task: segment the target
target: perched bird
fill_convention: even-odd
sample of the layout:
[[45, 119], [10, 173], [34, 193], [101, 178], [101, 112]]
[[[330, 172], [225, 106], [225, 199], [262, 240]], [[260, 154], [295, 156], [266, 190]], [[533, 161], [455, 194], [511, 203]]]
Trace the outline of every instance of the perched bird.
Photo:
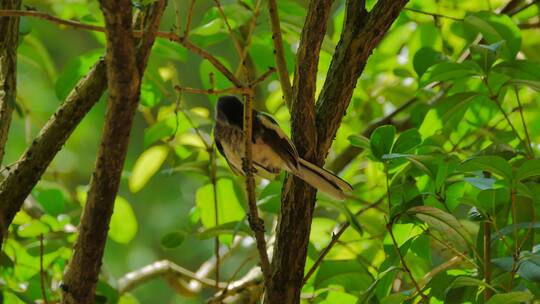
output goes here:
[[[314, 187], [336, 199], [342, 200], [346, 197], [346, 193], [352, 191], [351, 185], [328, 171], [300, 158], [294, 145], [272, 117], [265, 113], [253, 110], [252, 134], [253, 164], [254, 173], [265, 178], [273, 178], [283, 170], [295, 175]], [[245, 154], [243, 119], [244, 105], [239, 99], [233, 96], [223, 96], [218, 99], [216, 107], [216, 123], [214, 129], [214, 137], [218, 151], [224, 156], [233, 172], [238, 175], [244, 175], [242, 160]]]

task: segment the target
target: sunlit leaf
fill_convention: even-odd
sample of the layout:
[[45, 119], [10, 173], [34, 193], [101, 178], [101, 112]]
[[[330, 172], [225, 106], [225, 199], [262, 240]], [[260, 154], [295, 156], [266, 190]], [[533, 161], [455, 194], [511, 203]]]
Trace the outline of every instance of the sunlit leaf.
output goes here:
[[150, 179], [160, 168], [167, 157], [169, 150], [168, 146], [155, 146], [148, 149], [142, 153], [136, 161], [130, 176], [128, 184], [131, 192], [137, 192], [143, 188]]
[[[244, 219], [246, 212], [241, 205], [236, 193], [234, 189], [234, 185], [231, 179], [222, 178], [218, 180], [216, 187], [217, 194], [218, 214], [219, 223], [237, 222]], [[207, 184], [196, 190], [196, 205], [201, 209], [201, 221], [204, 227], [211, 228], [216, 226], [215, 220], [214, 197], [214, 190], [212, 184]]]
[[506, 304], [521, 303], [532, 300], [534, 298], [532, 294], [528, 292], [518, 291], [514, 292], [512, 292], [500, 294], [493, 295], [487, 302], [484, 303], [488, 304]]
[[117, 196], [114, 205], [114, 209], [109, 227], [108, 236], [113, 240], [117, 242], [122, 244], [126, 244], [130, 242], [135, 236], [137, 232], [138, 228], [138, 224], [133, 210], [129, 202], [125, 199], [121, 197]]

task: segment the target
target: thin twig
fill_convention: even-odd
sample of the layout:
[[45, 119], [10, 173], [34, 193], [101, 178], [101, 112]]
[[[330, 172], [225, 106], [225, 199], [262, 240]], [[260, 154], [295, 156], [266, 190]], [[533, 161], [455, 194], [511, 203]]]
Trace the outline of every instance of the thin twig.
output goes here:
[[390, 222], [388, 223], [387, 223], [386, 227], [391, 237], [393, 245], [398, 255], [401, 262], [403, 268], [408, 275], [415, 287], [417, 292], [422, 298], [425, 303], [429, 303], [429, 299], [427, 297], [422, 291], [418, 283], [413, 276], [411, 271], [406, 262], [403, 255], [402, 255], [392, 230], [392, 226], [393, 226], [391, 222]]
[[40, 238], [39, 236], [40, 242], [40, 286], [44, 304], [48, 304], [48, 302], [46, 292], [45, 274], [43, 262], [44, 251], [44, 247], [43, 234], [40, 234]]
[[[215, 152], [214, 145], [211, 145], [208, 151], [209, 156], [210, 160], [210, 180], [212, 184], [213, 192], [213, 200], [215, 216], [215, 226], [217, 227], [219, 224], [219, 216], [217, 192], [216, 164], [216, 156]], [[220, 280], [220, 258], [219, 249], [220, 245], [219, 236], [215, 236], [215, 255], [216, 259], [215, 266], [215, 272], [216, 288], [218, 288], [218, 284]]]
[[255, 3], [255, 7], [252, 11], [253, 16], [249, 24], [246, 36], [244, 40], [242, 51], [239, 62], [239, 66], [237, 70], [236, 69], [237, 74], [244, 69], [243, 67], [246, 60], [247, 55], [249, 47], [251, 43], [254, 31], [255, 31], [256, 23], [258, 17], [260, 13], [260, 7], [262, 0], [258, 0], [256, 4]]
[[174, 86], [175, 90], [187, 93], [199, 94], [210, 95], [215, 95], [228, 94], [226, 93], [233, 94], [245, 94], [247, 91], [247, 89], [242, 87], [237, 87], [222, 89], [202, 89], [186, 87]]
[[266, 72], [253, 81], [252, 81], [250, 85], [253, 86], [255, 86], [262, 82], [277, 70], [273, 67], [270, 67]]
[[253, 174], [252, 153], [252, 129], [253, 99], [252, 92], [245, 94], [244, 115], [244, 140], [245, 156], [243, 159], [243, 170], [246, 176], [246, 186], [248, 195], [249, 215], [249, 224], [254, 233], [261, 264], [261, 269], [267, 286], [270, 281], [270, 264], [268, 256], [264, 231], [264, 221], [259, 218], [256, 202], [255, 185]]
[[[491, 264], [491, 230], [490, 223], [486, 221], [483, 224], [483, 255], [484, 253], [483, 260], [483, 270], [484, 280], [487, 285], [491, 285], [491, 271], [492, 273]], [[492, 291], [487, 288], [484, 292], [484, 298], [486, 301], [490, 299], [492, 295]]]
[[[184, 36], [180, 36], [172, 32], [156, 32], [157, 37], [166, 39], [180, 44], [194, 53], [207, 60], [237, 87], [242, 87], [242, 82], [213, 55], [201, 48], [195, 45]], [[50, 21], [54, 23], [60, 24], [80, 29], [101, 32], [105, 33], [105, 28], [102, 26], [96, 26], [75, 21], [62, 19], [43, 12], [35, 11], [11, 10], [0, 10], [0, 17], [7, 16], [23, 16], [39, 18]], [[140, 38], [144, 34], [140, 31], [134, 30], [132, 35], [136, 38]]]
[[514, 134], [521, 144], [525, 150], [529, 153], [530, 150], [528, 149], [527, 144], [521, 137], [517, 131], [517, 130], [511, 121], [508, 115], [504, 110], [501, 104], [498, 100], [498, 96], [494, 94], [488, 84], [487, 79], [488, 78], [483, 78], [483, 82], [487, 87], [489, 91], [489, 99], [493, 101], [497, 106], [499, 110], [503, 115], [508, 124], [511, 128]]
[[436, 13], [427, 12], [420, 10], [412, 8], [404, 8], [404, 10], [409, 11], [416, 13], [430, 16], [439, 18], [443, 18], [450, 19], [456, 21], [461, 21], [464, 19], [445, 15]]
[[520, 249], [518, 243], [518, 236], [519, 236], [518, 232], [517, 223], [516, 190], [512, 188], [511, 193], [511, 208], [513, 228], [514, 240], [515, 246], [513, 256], [512, 268], [510, 274], [510, 278], [508, 287], [508, 291], [512, 290], [514, 278], [518, 268], [519, 257], [520, 253]]
[[527, 141], [527, 147], [530, 154], [529, 156], [530, 158], [534, 158], [534, 152], [532, 149], [531, 141], [527, 126], [525, 122], [524, 116], [523, 113], [523, 108], [520, 99], [518, 89], [514, 86], [514, 90], [516, 97], [516, 99], [518, 104], [518, 108], [520, 115], [525, 135], [525, 137]]
[[192, 18], [194, 7], [195, 1], [197, 0], [191, 0], [190, 5], [188, 9], [188, 13], [186, 19], [186, 23], [184, 31], [184, 37], [187, 39], [189, 36], [190, 29]]
[[283, 94], [283, 97], [289, 109], [291, 108], [292, 98], [292, 88], [289, 73], [287, 69], [287, 65], [284, 54], [283, 42], [281, 32], [278, 9], [277, 5], [276, 0], [269, 0], [268, 2], [271, 25], [272, 32], [272, 36], [274, 47], [274, 53], [276, 65], [278, 70], [278, 74]]
[[[350, 222], [346, 222], [342, 223], [337, 233], [333, 234], [332, 238], [327, 246], [322, 250], [314, 264], [310, 268], [305, 275], [303, 279], [302, 285], [305, 285], [310, 278], [316, 270], [320, 265], [326, 256], [330, 251], [337, 243], [339, 239], [346, 230], [350, 226]], [[377, 201], [361, 209], [354, 214], [357, 216], [363, 213], [368, 210], [377, 206], [384, 200], [382, 198]]]
[[[225, 24], [229, 34], [233, 43], [238, 56], [241, 58], [243, 53], [241, 48], [240, 43], [229, 22], [228, 19], [223, 10], [221, 4], [219, 0], [214, 0], [215, 3], [217, 7], [219, 13]], [[241, 62], [241, 66], [243, 66], [243, 62]]]

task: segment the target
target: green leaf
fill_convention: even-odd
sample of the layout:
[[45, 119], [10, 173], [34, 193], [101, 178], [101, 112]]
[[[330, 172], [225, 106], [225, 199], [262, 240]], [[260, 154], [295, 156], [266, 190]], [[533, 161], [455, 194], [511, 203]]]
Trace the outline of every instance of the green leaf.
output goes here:
[[138, 228], [138, 224], [133, 210], [129, 202], [125, 199], [119, 196], [117, 196], [115, 200], [114, 208], [109, 228], [108, 235], [111, 239], [117, 242], [122, 244], [126, 244], [130, 242], [135, 236], [137, 232]]
[[48, 226], [44, 224], [37, 220], [33, 220], [28, 223], [20, 226], [19, 226], [17, 230], [17, 234], [19, 237], [26, 238], [34, 238], [42, 234], [47, 234], [50, 230]]
[[383, 155], [382, 160], [402, 159], [406, 159], [412, 163], [416, 167], [425, 173], [431, 178], [435, 177], [434, 176], [433, 172], [429, 168], [427, 164], [427, 161], [433, 159], [433, 157], [432, 156], [420, 155], [406, 154], [396, 153], [390, 153], [392, 154], [387, 154]]
[[504, 304], [521, 303], [529, 301], [533, 299], [534, 298], [532, 294], [530, 292], [516, 291], [517, 292], [512, 292], [501, 294], [497, 294], [491, 297], [485, 304]]
[[140, 303], [136, 297], [132, 294], [128, 292], [122, 294], [117, 304], [138, 304]]
[[444, 61], [444, 58], [442, 54], [436, 51], [430, 47], [421, 47], [415, 54], [413, 60], [413, 66], [416, 73], [420, 79], [424, 73], [428, 70], [428, 68], [436, 64]]
[[128, 184], [130, 189], [133, 193], [137, 192], [143, 188], [149, 180], [159, 169], [167, 157], [169, 150], [168, 146], [154, 146], [148, 149], [141, 154], [135, 163], [131, 174], [129, 178]]
[[417, 146], [422, 142], [421, 136], [417, 129], [410, 129], [401, 133], [396, 140], [392, 149], [392, 153], [406, 153], [413, 149]]
[[215, 226], [211, 228], [206, 229], [199, 233], [198, 236], [201, 239], [206, 239], [217, 236], [225, 234], [234, 235], [242, 234], [247, 236], [251, 235], [251, 231], [250, 227], [246, 224], [244, 220], [240, 221], [230, 222]]
[[56, 80], [55, 87], [56, 96], [57, 96], [59, 100], [65, 100], [68, 95], [82, 77], [87, 74], [90, 69], [98, 60], [104, 53], [100, 50], [96, 51], [92, 51], [86, 54], [80, 56], [76, 56], [71, 60], [67, 64]]
[[497, 292], [497, 290], [492, 286], [488, 284], [481, 280], [467, 276], [460, 276], [455, 279], [452, 282], [445, 292], [446, 293], [452, 289], [464, 287], [469, 286], [474, 286], [483, 287], [487, 289], [491, 289], [493, 291]]
[[185, 238], [185, 233], [181, 231], [175, 231], [165, 234], [161, 239], [161, 246], [162, 246], [167, 249], [173, 249], [181, 245], [183, 242]]
[[346, 205], [341, 202], [334, 201], [330, 200], [320, 200], [319, 202], [336, 210], [343, 214], [347, 219], [347, 220], [353, 229], [355, 229], [360, 235], [364, 234], [360, 223], [357, 218]]
[[314, 286], [324, 286], [337, 279], [342, 279], [346, 280], [341, 283], [347, 284], [346, 288], [358, 290], [358, 287], [363, 287], [368, 288], [371, 283], [372, 283], [367, 274], [365, 267], [361, 265], [359, 261], [355, 260], [324, 260], [321, 264], [315, 278]]
[[498, 64], [493, 67], [492, 71], [502, 74], [508, 77], [507, 84], [522, 85], [529, 87], [537, 91], [540, 91], [540, 64], [534, 61], [528, 60], [517, 60], [513, 61], [508, 61], [502, 62]]
[[356, 147], [361, 148], [365, 150], [369, 150], [371, 146], [370, 147], [370, 143], [369, 139], [362, 135], [353, 134], [348, 137], [350, 144]]
[[462, 172], [489, 171], [500, 176], [508, 181], [512, 181], [512, 168], [508, 162], [504, 159], [498, 156], [476, 156], [466, 160], [459, 165], [458, 169]]
[[375, 129], [371, 136], [370, 142], [371, 148], [373, 154], [376, 159], [381, 160], [383, 155], [390, 153], [393, 144], [396, 131], [395, 127], [392, 125], [384, 125], [386, 126], [381, 126]]
[[409, 209], [407, 213], [415, 216], [426, 223], [432, 228], [438, 231], [455, 244], [461, 247], [465, 244], [472, 245], [472, 239], [467, 231], [453, 215], [431, 206], [417, 206]]
[[420, 86], [422, 87], [428, 84], [433, 82], [454, 80], [469, 77], [482, 75], [483, 73], [482, 69], [473, 61], [468, 60], [462, 63], [444, 62], [435, 65], [431, 67], [425, 72], [420, 80]]
[[478, 12], [468, 15], [464, 20], [465, 24], [469, 26], [479, 33], [481, 33], [484, 39], [490, 44], [499, 43], [501, 40], [506, 42], [501, 49], [502, 54], [505, 58], [510, 60], [515, 58], [521, 47], [521, 34], [519, 29], [513, 21], [506, 15], [489, 12], [483, 11], [485, 12]]
[[120, 295], [116, 289], [106, 282], [102, 280], [100, 280], [99, 282], [98, 280], [96, 287], [96, 292], [95, 290], [96, 296], [95, 303], [117, 303]]
[[506, 188], [499, 188], [495, 189], [486, 189], [479, 192], [477, 196], [478, 203], [478, 207], [479, 207], [493, 215], [495, 214], [498, 209], [496, 207], [503, 204], [509, 203], [510, 199], [510, 191]]
[[478, 96], [478, 93], [474, 92], [465, 92], [461, 93], [457, 93], [443, 98], [436, 103], [433, 108], [428, 111], [419, 129], [419, 133], [425, 138], [434, 135], [437, 131], [442, 129], [445, 130], [449, 128], [453, 131], [455, 126], [457, 126], [462, 120], [464, 115], [467, 111], [474, 98]]
[[473, 58], [482, 69], [487, 74], [491, 68], [493, 64], [497, 59], [500, 52], [500, 48], [505, 44], [504, 40], [496, 43], [489, 45], [480, 44], [471, 46], [471, 53]]
[[536, 254], [527, 251], [523, 251], [521, 256], [517, 273], [524, 279], [533, 282], [540, 282], [540, 255]]
[[534, 158], [536, 159], [527, 160], [521, 164], [516, 173], [516, 179], [517, 181], [521, 181], [527, 178], [535, 176], [540, 176], [540, 158]]
[[503, 236], [508, 235], [514, 232], [514, 229], [540, 229], [540, 222], [520, 222], [522, 223], [512, 224], [507, 226], [500, 229], [499, 229], [498, 233], [493, 234], [490, 241], [494, 242], [498, 240]]
[[[217, 181], [216, 189], [217, 193], [218, 213], [219, 224], [231, 222], [237, 222], [243, 220], [246, 213], [240, 202], [234, 189], [235, 187], [233, 180], [226, 178], [222, 178]], [[201, 210], [201, 221], [204, 227], [209, 228], [215, 227], [214, 192], [212, 184], [207, 184], [196, 190], [196, 206]]]

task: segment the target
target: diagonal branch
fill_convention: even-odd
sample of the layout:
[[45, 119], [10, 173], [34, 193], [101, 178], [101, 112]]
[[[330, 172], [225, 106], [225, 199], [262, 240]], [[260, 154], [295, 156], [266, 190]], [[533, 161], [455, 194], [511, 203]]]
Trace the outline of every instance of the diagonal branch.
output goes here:
[[107, 43], [107, 54], [106, 59], [109, 97], [101, 145], [99, 150], [88, 196], [81, 219], [79, 237], [74, 246], [74, 254], [69, 264], [64, 278], [63, 303], [92, 303], [99, 273], [108, 230], [128, 146], [130, 133], [133, 120], [138, 104], [141, 80], [149, 51], [154, 41], [159, 24], [167, 2], [162, 0], [156, 2], [149, 8], [149, 21], [140, 42], [141, 48], [137, 55], [133, 38], [131, 21], [132, 17], [131, 0], [101, 0], [100, 4], [105, 18]]
[[407, 0], [380, 0], [368, 15], [363, 6], [363, 1], [355, 0], [348, 0], [346, 18], [343, 32], [335, 52], [323, 87], [317, 102], [317, 125], [319, 142], [317, 154], [319, 158], [318, 161], [322, 163], [330, 147], [351, 99], [356, 83], [366, 64], [368, 58], [371, 54], [407, 2]]
[[[45, 125], [11, 170], [6, 178], [0, 185], [0, 211], [1, 221], [6, 229], [12, 221], [15, 215], [21, 208], [26, 198], [57, 153], [80, 122], [102, 95], [106, 87], [106, 69], [104, 61], [100, 60], [96, 63], [85, 77], [81, 79], [62, 104]], [[2, 235], [1, 242], [6, 235]]]
[[291, 109], [292, 99], [292, 88], [289, 73], [287, 69], [287, 65], [284, 54], [283, 42], [282, 38], [281, 29], [277, 4], [275, 0], [269, 0], [268, 2], [271, 25], [272, 32], [272, 36], [274, 47], [274, 55], [277, 68], [278, 72], [279, 79], [283, 93], [283, 97], [289, 109]]

